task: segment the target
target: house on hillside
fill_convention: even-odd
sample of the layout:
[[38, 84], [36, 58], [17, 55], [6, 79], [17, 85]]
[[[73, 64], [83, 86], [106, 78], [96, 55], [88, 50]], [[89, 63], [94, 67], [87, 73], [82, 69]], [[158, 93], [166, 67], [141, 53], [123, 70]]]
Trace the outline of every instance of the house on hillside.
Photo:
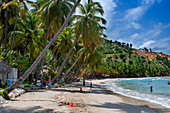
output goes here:
[[0, 61], [0, 81], [2, 81], [4, 85], [5, 83], [6, 85], [7, 79], [11, 79], [12, 82], [16, 81], [18, 77], [18, 72], [16, 68], [12, 68], [5, 63], [6, 62]]

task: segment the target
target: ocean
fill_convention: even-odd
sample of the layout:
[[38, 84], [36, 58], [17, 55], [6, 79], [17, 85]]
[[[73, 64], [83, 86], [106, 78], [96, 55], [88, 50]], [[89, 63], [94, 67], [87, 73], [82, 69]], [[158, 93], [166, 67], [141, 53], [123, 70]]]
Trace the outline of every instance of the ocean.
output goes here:
[[[170, 82], [170, 77], [168, 78], [146, 78], [136, 79], [126, 80], [110, 81], [106, 83], [106, 88], [114, 92], [122, 95], [131, 97], [139, 99], [148, 101], [159, 104], [168, 108], [170, 108], [170, 84], [168, 86], [168, 81]], [[151, 93], [150, 88], [152, 85], [152, 91]]]

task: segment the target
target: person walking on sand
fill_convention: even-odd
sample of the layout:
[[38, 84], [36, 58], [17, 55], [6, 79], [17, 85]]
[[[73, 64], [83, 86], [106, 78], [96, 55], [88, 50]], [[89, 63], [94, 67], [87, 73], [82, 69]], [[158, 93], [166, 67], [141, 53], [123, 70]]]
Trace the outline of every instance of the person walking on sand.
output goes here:
[[90, 82], [90, 89], [92, 89], [92, 82]]

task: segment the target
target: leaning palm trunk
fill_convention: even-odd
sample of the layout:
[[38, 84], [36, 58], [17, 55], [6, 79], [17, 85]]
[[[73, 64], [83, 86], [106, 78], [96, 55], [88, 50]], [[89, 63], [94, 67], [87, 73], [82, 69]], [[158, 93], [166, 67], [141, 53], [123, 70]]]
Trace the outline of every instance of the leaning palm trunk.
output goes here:
[[[7, 12], [8, 8], [7, 6], [6, 10], [6, 14], [5, 25], [5, 53], [7, 53], [7, 27], [8, 15], [8, 10]], [[6, 0], [6, 3], [8, 3], [8, 0]]]
[[74, 72], [78, 69], [79, 65], [73, 70], [73, 71], [68, 74], [67, 74], [65, 78], [67, 78]]
[[74, 77], [69, 80], [70, 82], [71, 83], [78, 78], [81, 73], [82, 73], [85, 68], [86, 67], [83, 68], [81, 72], [80, 71], [80, 70], [82, 66], [80, 66], [77, 72]]
[[63, 25], [53, 38], [44, 49], [42, 52], [30, 67], [17, 81], [6, 89], [5, 89], [8, 93], [10, 92], [17, 87], [20, 83], [26, 79], [38, 64], [41, 59], [42, 59], [49, 48], [55, 41], [64, 29], [68, 23], [70, 19], [76, 8], [80, 2], [82, 0], [78, 0], [72, 9]]
[[3, 29], [3, 32], [0, 43], [0, 48], [2, 44], [3, 43], [5, 31], [5, 26]]
[[85, 53], [88, 47], [87, 45], [85, 48], [77, 59], [73, 64], [67, 71], [63, 76], [64, 77], [68, 74], [75, 65], [80, 59], [83, 54]]
[[[45, 55], [42, 59], [42, 61], [40, 67], [40, 73], [43, 72], [43, 66], [45, 59]], [[45, 47], [47, 44], [48, 38], [50, 29], [51, 23], [50, 24], [47, 30], [47, 33]]]
[[75, 41], [71, 48], [67, 54], [63, 62], [58, 71], [56, 75], [52, 80], [52, 84], [54, 84], [55, 79], [59, 76], [60, 76], [64, 68], [65, 64], [66, 64], [71, 53], [78, 40], [80, 36], [80, 34]]
[[17, 23], [18, 14], [20, 9], [18, 7], [18, 12], [16, 14], [16, 18], [14, 28], [13, 35], [12, 42], [10, 50], [12, 50], [14, 42], [15, 34], [16, 27]]
[[73, 80], [79, 72], [81, 68], [83, 65], [83, 63], [81, 63], [78, 68], [75, 74], [68, 79], [68, 82], [72, 82], [70, 81]]

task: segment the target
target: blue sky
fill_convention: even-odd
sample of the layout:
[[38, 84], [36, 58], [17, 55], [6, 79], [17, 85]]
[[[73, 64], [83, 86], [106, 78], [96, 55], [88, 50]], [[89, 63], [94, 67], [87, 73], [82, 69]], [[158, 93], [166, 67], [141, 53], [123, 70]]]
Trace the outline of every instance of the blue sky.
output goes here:
[[[108, 35], [108, 39], [111, 40], [115, 41], [116, 40], [122, 42], [134, 44], [133, 45], [134, 48], [142, 48], [146, 47], [148, 48], [152, 48], [153, 51], [158, 52], [162, 52], [170, 55], [170, 9], [169, 4], [170, 6], [170, 0], [93, 0], [99, 2], [100, 2], [103, 7], [105, 12], [104, 17], [107, 21], [107, 26], [106, 24], [107, 29], [108, 30], [104, 32]], [[82, 3], [86, 1], [88, 0], [82, 0]], [[36, 0], [31, 0], [34, 1]]]
[[121, 42], [132, 43], [134, 48], [142, 48], [146, 47], [148, 48], [152, 48], [153, 51], [158, 52], [162, 52], [170, 55], [170, 9], [169, 4], [170, 6], [170, 0], [94, 0], [100, 2], [103, 7], [105, 11], [105, 15], [104, 16], [107, 20], [107, 29], [106, 34], [108, 35], [108, 39], [115, 41], [116, 40]]

